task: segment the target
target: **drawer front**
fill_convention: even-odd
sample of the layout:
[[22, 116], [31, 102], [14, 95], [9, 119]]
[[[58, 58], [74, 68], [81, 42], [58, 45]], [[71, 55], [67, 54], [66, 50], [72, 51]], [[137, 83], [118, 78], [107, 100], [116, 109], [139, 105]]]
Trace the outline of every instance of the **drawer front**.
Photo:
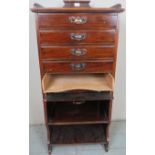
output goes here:
[[81, 92], [75, 92], [69, 91], [71, 92], [59, 93], [52, 93], [52, 96], [51, 93], [46, 93], [45, 97], [47, 102], [62, 102], [67, 101], [65, 102], [72, 101], [70, 102], [77, 101], [91, 101], [98, 100], [96, 101], [106, 100], [113, 99], [113, 95], [112, 92], [92, 92], [86, 91], [79, 93]]
[[114, 47], [112, 46], [107, 47], [101, 46], [56, 46], [46, 47], [46, 46], [41, 48], [41, 59], [45, 60], [48, 59], [81, 59], [101, 59], [106, 58], [113, 57], [114, 53]]
[[42, 30], [44, 31], [40, 31], [40, 43], [43, 44], [47, 44], [64, 43], [83, 43], [81, 44], [88, 43], [114, 43], [114, 36], [115, 30], [97, 30], [99, 31], [92, 30], [88, 31], [90, 30], [69, 31], [64, 31], [46, 30]]
[[39, 26], [40, 28], [47, 27], [63, 27], [68, 26], [72, 27], [73, 26], [77, 26], [77, 28], [82, 27], [87, 27], [91, 26], [94, 27], [98, 27], [113, 28], [116, 26], [117, 20], [117, 16], [110, 14], [109, 15], [105, 14], [78, 14], [74, 13], [70, 14], [59, 14], [61, 13], [54, 14], [50, 14], [42, 13], [44, 14], [39, 14], [38, 18]]
[[107, 60], [109, 61], [80, 61], [74, 62], [76, 61], [72, 62], [68, 61], [64, 62], [66, 61], [59, 62], [55, 61], [51, 62], [43, 62], [43, 68], [45, 72], [60, 73], [83, 73], [81, 72], [86, 73], [103, 73], [112, 72], [112, 69], [113, 65], [112, 60]]

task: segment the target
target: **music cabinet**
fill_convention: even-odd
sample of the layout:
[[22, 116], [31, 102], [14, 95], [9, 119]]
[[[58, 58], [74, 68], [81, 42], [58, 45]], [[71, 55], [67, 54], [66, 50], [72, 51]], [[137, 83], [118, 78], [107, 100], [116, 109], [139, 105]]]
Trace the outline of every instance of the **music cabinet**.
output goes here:
[[89, 143], [101, 143], [105, 146], [105, 150], [108, 151], [109, 139], [109, 128], [111, 120], [113, 94], [117, 53], [119, 22], [119, 13], [124, 11], [120, 4], [107, 8], [94, 8], [89, 6], [89, 0], [80, 0], [76, 1], [64, 0], [64, 6], [61, 8], [47, 8], [35, 3], [32, 9], [36, 16], [36, 28], [38, 44], [38, 50], [43, 97], [43, 102], [48, 141], [48, 151], [50, 155], [52, 151], [52, 144]]

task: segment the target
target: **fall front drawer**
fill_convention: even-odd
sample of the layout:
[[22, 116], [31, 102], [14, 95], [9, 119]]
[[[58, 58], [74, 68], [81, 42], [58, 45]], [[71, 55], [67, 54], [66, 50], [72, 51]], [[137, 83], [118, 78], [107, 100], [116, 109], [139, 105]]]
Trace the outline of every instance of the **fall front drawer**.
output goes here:
[[40, 34], [40, 42], [42, 45], [60, 43], [84, 43], [82, 44], [91, 43], [114, 43], [114, 38], [115, 30], [97, 30], [99, 31], [91, 30], [41, 30], [39, 34]]
[[[109, 15], [103, 14], [95, 14], [89, 13], [91, 14], [81, 13], [64, 14], [58, 13], [53, 14], [41, 13], [43, 14], [39, 14], [38, 18], [39, 26], [40, 28], [49, 27], [70, 27], [74, 26], [74, 28], [85, 27], [90, 27], [88, 26], [95, 27], [99, 27], [110, 28], [114, 28], [116, 26], [117, 20], [117, 16], [116, 16], [112, 14], [107, 14]], [[76, 26], [78, 27], [75, 27]]]
[[113, 64], [113, 60], [111, 59], [107, 60], [103, 60], [89, 61], [58, 61], [43, 61], [43, 68], [45, 72], [58, 73], [107, 73], [112, 72]]
[[108, 91], [100, 92], [83, 91], [82, 93], [78, 92], [74, 92], [70, 91], [71, 92], [51, 93], [46, 93], [46, 98], [47, 102], [57, 102], [55, 101], [59, 102], [70, 101], [83, 100], [87, 101], [98, 100], [96, 101], [101, 100], [105, 100], [112, 99], [113, 97], [112, 92], [109, 91], [108, 93]]
[[114, 46], [42, 46], [41, 49], [41, 59], [45, 60], [46, 59], [79, 59], [95, 59], [95, 58], [99, 59], [113, 57], [114, 55]]

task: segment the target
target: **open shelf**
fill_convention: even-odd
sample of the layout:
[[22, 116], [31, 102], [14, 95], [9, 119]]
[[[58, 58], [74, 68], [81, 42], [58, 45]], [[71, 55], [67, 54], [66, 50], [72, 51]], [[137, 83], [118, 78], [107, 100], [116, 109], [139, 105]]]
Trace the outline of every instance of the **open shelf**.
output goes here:
[[56, 104], [50, 103], [48, 105], [48, 125], [66, 125], [91, 124], [102, 124], [109, 123], [108, 114], [108, 101], [103, 101], [106, 103], [102, 103], [101, 101], [86, 101], [85, 103], [77, 104], [71, 103], [73, 102], [65, 103], [54, 103]]
[[102, 143], [106, 143], [105, 140], [105, 132], [104, 134], [105, 129], [105, 125], [101, 125], [97, 124], [98, 125], [87, 125], [65, 126], [52, 126], [51, 125], [50, 130], [52, 134], [52, 136], [51, 138], [52, 144], [68, 144], [85, 143], [97, 143], [101, 142]]
[[86, 124], [98, 124], [105, 123], [109, 123], [108, 118], [107, 120], [107, 116], [94, 117], [90, 117], [86, 116], [87, 117], [74, 117], [74, 119], [72, 118], [67, 117], [69, 118], [57, 118], [49, 120], [49, 123], [47, 124], [52, 125], [68, 125], [73, 124], [71, 125]]

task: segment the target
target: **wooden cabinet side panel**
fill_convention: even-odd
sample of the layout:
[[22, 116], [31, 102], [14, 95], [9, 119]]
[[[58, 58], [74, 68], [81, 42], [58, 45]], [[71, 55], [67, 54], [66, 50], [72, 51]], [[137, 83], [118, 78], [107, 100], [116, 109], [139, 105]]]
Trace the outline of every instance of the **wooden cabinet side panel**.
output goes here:
[[114, 58], [113, 69], [113, 73], [112, 74], [115, 80], [116, 65], [117, 58], [118, 46], [118, 42], [119, 28], [119, 18], [118, 17], [120, 16], [117, 15], [117, 22], [115, 34], [114, 39], [115, 37], [114, 42], [115, 47], [114, 52]]

